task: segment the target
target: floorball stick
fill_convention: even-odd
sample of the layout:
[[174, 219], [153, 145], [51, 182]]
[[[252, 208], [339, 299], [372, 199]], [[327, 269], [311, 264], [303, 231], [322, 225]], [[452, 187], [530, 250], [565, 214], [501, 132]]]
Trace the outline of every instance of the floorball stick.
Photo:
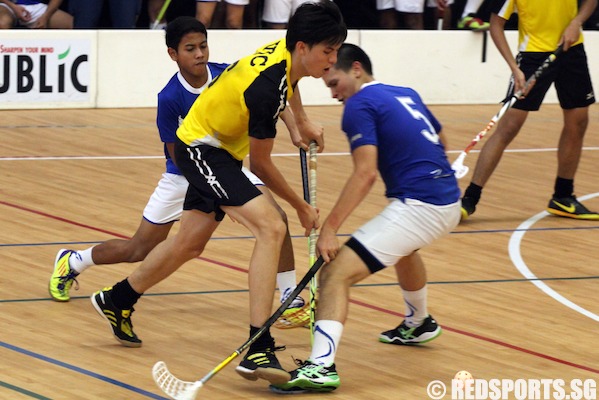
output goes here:
[[497, 114], [493, 117], [485, 128], [479, 132], [469, 145], [464, 149], [453, 163], [452, 168], [455, 172], [456, 177], [460, 179], [468, 173], [469, 169], [464, 163], [465, 158], [470, 151], [493, 127], [503, 116], [510, 107], [515, 103], [525, 90], [545, 72], [563, 50], [561, 44], [554, 52], [547, 57], [544, 61], [530, 77], [526, 82], [524, 89], [521, 90], [512, 95], [509, 100], [507, 100]]
[[[316, 162], [317, 146], [315, 142], [312, 142], [309, 147], [309, 169], [306, 151], [300, 147], [300, 157], [302, 176], [303, 191], [305, 201], [316, 208], [316, 170], [317, 166]], [[313, 337], [315, 321], [317, 284], [317, 279], [315, 275], [310, 282], [309, 293], [310, 322], [311, 344], [313, 341]], [[316, 232], [313, 228], [310, 233], [308, 241], [309, 253], [309, 263], [313, 265], [316, 253]]]
[[164, 362], [160, 361], [155, 364], [152, 370], [153, 379], [162, 391], [175, 400], [191, 400], [196, 399], [198, 392], [202, 387], [205, 384], [233, 360], [242, 353], [264, 333], [276, 321], [299, 294], [308, 284], [325, 262], [320, 256], [299, 283], [294, 290], [274, 313], [264, 324], [260, 329], [230, 355], [211, 371], [201, 379], [194, 382], [180, 380], [171, 373]]
[[171, 0], [165, 0], [164, 4], [162, 6], [156, 19], [152, 24], [151, 29], [153, 30], [157, 28], [164, 16], [171, 2]]
[[[315, 209], [317, 205], [317, 145], [315, 142], [311, 142], [309, 148], [309, 168], [310, 174], [309, 185], [310, 197], [309, 202]], [[311, 343], [313, 343], [315, 322], [316, 302], [318, 283], [316, 275], [310, 281], [309, 291], [310, 313], [310, 321]], [[309, 236], [309, 264], [311, 265], [315, 262], [316, 256], [316, 230], [312, 229]]]

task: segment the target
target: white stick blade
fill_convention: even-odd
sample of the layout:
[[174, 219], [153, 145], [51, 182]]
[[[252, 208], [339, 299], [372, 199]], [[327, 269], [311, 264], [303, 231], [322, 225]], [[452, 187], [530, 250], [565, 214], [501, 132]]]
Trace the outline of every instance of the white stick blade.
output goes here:
[[452, 165], [452, 169], [455, 171], [455, 175], [457, 179], [460, 179], [467, 175], [467, 174], [469, 171], [469, 167], [466, 166], [462, 164], [463, 165], [454, 165], [456, 164]]
[[203, 385], [200, 381], [193, 382], [183, 381], [175, 377], [168, 369], [165, 363], [159, 360], [154, 366], [152, 370], [153, 379], [161, 390], [175, 400], [194, 400], [196, 397], [199, 390]]

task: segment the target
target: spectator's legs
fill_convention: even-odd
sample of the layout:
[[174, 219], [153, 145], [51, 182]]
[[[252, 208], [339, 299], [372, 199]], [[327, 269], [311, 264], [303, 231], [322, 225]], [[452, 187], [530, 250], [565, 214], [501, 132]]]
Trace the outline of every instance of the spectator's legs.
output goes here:
[[397, 14], [396, 10], [391, 8], [392, 9], [378, 10], [379, 16], [379, 26], [384, 29], [398, 29]]
[[196, 18], [206, 26], [206, 28], [210, 28], [215, 10], [218, 3], [217, 1], [198, 1], [196, 4]]
[[241, 5], [228, 3], [226, 5], [226, 27], [230, 29], [243, 29], [243, 16], [245, 8], [245, 5]]
[[261, 11], [260, 0], [250, 0], [246, 8], [244, 15], [244, 28], [260, 28], [261, 15]]
[[418, 30], [424, 29], [423, 14], [421, 13], [402, 13], [407, 30], [408, 29], [420, 29]]
[[73, 1], [69, 1], [68, 9], [70, 14], [74, 17], [73, 26], [76, 29], [94, 29], [98, 27], [99, 22], [102, 12], [103, 0], [77, 0]]
[[110, 0], [109, 7], [110, 5], [110, 12], [112, 24], [112, 27], [116, 29], [131, 29], [135, 28], [137, 17], [141, 10], [141, 0]]
[[2, 4], [0, 4], [0, 29], [12, 29], [14, 26], [16, 22], [16, 18], [8, 7]]
[[48, 23], [48, 28], [53, 29], [73, 29], [73, 16], [64, 11], [59, 9], [52, 15]]

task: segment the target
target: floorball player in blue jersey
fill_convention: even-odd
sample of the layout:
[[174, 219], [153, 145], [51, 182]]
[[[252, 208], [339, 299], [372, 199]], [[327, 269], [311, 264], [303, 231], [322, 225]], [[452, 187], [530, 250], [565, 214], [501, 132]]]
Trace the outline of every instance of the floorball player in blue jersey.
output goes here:
[[[339, 387], [340, 381], [334, 361], [347, 316], [350, 286], [387, 267], [395, 267], [406, 305], [406, 318], [398, 327], [380, 334], [379, 341], [392, 344], [419, 344], [435, 339], [442, 331], [426, 309], [426, 272], [418, 250], [447, 234], [458, 224], [460, 217], [460, 193], [456, 179], [447, 158], [440, 135], [441, 125], [424, 104], [418, 94], [410, 88], [386, 85], [374, 79], [370, 60], [364, 51], [355, 45], [345, 44], [339, 50], [336, 64], [323, 78], [334, 97], [345, 104], [341, 127], [349, 141], [354, 167], [335, 205], [322, 225], [317, 245], [318, 252], [327, 263], [320, 273], [319, 298], [312, 351], [309, 358], [297, 369], [291, 372], [291, 381], [282, 385], [271, 385], [272, 391], [287, 393], [311, 391], [331, 391]], [[379, 173], [384, 182], [389, 203], [383, 211], [358, 229], [343, 246], [339, 246], [337, 232], [343, 223], [367, 195], [375, 182]]]

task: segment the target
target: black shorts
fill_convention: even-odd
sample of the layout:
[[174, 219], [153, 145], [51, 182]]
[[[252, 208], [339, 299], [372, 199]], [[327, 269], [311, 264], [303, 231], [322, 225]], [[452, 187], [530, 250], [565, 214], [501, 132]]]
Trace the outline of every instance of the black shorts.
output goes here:
[[[582, 43], [571, 48], [566, 52], [561, 53], [543, 74], [538, 79], [535, 85], [525, 98], [515, 102], [513, 107], [525, 111], [535, 111], [539, 109], [550, 86], [554, 82], [560, 105], [563, 109], [587, 107], [595, 102], [586, 54]], [[551, 53], [539, 52], [520, 52], [517, 57], [518, 65], [528, 79]], [[513, 78], [508, 89], [507, 100], [514, 94]]]
[[184, 210], [197, 210], [207, 213], [215, 212], [215, 220], [221, 221], [225, 214], [220, 206], [240, 206], [261, 194], [260, 190], [250, 181], [242, 171], [242, 163], [225, 150], [206, 145], [194, 146], [188, 146], [177, 138], [175, 142], [175, 154], [178, 167], [189, 183], [183, 207]]

